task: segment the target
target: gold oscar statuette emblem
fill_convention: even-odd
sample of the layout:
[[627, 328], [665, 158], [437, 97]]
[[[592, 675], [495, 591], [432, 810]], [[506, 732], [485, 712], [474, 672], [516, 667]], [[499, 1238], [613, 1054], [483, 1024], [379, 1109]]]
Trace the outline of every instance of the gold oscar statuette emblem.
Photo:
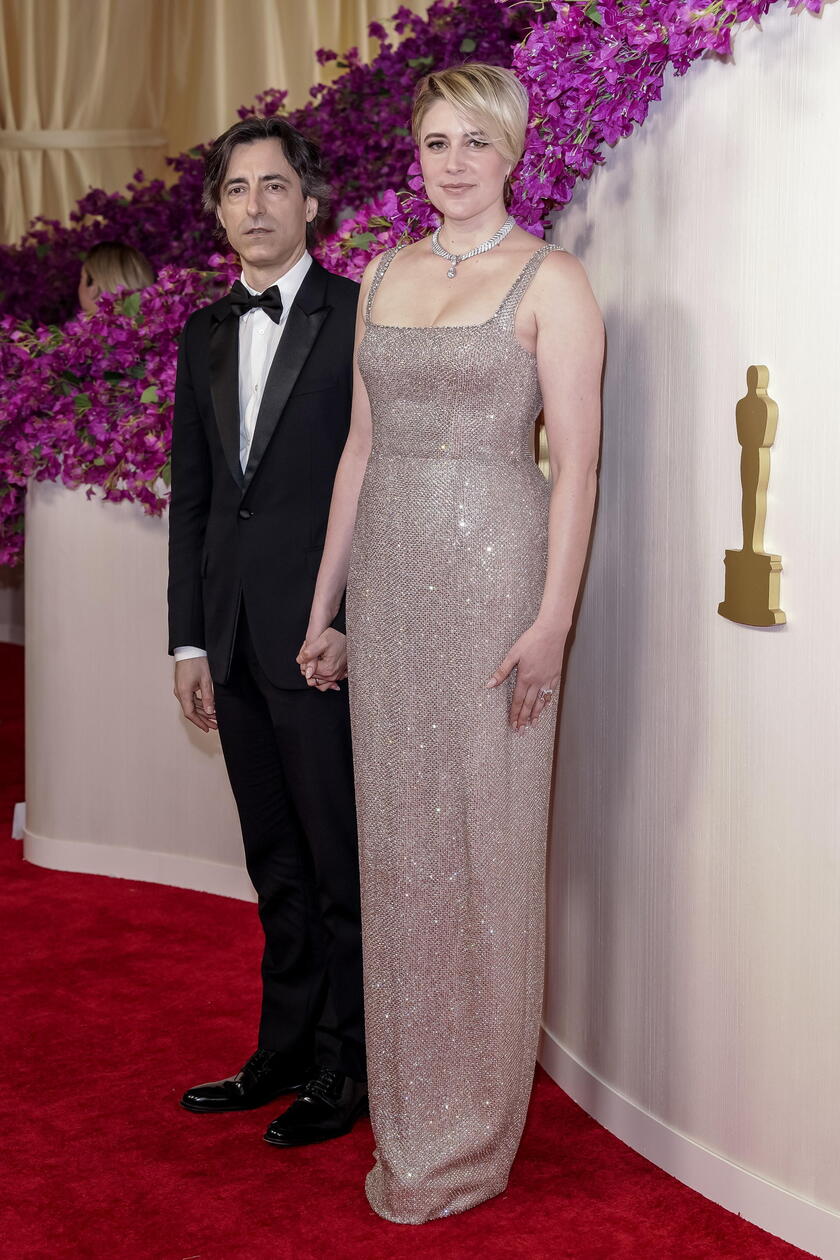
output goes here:
[[738, 441], [742, 449], [740, 464], [742, 504], [743, 547], [739, 550], [725, 550], [725, 598], [718, 608], [720, 615], [734, 622], [754, 626], [768, 627], [785, 623], [786, 615], [779, 607], [781, 556], [764, 552], [764, 530], [766, 515], [766, 497], [770, 467], [770, 449], [775, 439], [778, 417], [778, 406], [767, 394], [769, 375], [767, 367], [753, 365], [747, 369], [747, 394], [736, 404], [736, 421]]

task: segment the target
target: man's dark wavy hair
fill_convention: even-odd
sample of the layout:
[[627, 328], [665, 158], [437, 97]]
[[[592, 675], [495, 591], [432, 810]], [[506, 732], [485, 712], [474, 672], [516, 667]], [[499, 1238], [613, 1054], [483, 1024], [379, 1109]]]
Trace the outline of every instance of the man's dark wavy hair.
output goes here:
[[222, 188], [233, 150], [237, 145], [246, 144], [265, 139], [275, 139], [281, 142], [287, 161], [300, 179], [303, 196], [316, 198], [318, 210], [314, 220], [307, 224], [307, 246], [311, 247], [315, 240], [318, 226], [329, 217], [329, 200], [331, 191], [322, 169], [320, 149], [283, 118], [272, 116], [268, 117], [250, 117], [237, 122], [213, 142], [206, 156], [202, 199], [204, 209], [214, 215], [220, 203]]

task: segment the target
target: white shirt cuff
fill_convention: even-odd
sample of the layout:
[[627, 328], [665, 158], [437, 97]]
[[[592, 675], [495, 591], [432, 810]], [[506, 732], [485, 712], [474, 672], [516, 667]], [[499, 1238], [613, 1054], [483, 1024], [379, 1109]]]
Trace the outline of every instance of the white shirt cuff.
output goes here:
[[207, 656], [207, 652], [203, 649], [186, 645], [174, 649], [173, 654], [176, 662], [184, 660], [202, 658]]

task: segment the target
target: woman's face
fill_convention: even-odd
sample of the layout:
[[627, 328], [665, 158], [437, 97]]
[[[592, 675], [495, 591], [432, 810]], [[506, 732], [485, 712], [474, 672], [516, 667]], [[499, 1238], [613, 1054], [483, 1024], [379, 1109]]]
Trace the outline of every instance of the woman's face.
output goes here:
[[78, 288], [78, 299], [81, 310], [86, 314], [94, 314], [97, 309], [97, 301], [101, 291], [99, 286], [93, 279], [83, 263]]
[[439, 100], [429, 108], [422, 120], [420, 131], [420, 161], [427, 194], [435, 207], [449, 219], [468, 219], [498, 205], [503, 208], [504, 182], [511, 166], [479, 125], [460, 113], [446, 101]]

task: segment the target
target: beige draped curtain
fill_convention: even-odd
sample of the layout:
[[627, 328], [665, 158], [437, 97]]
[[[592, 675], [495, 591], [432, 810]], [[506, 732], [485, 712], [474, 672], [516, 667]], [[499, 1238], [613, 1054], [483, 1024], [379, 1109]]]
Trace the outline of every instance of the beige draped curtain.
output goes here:
[[[0, 0], [0, 240], [15, 241], [36, 213], [64, 220], [77, 199], [90, 187], [121, 188], [138, 167], [151, 177], [165, 175], [164, 158], [218, 134], [236, 118], [236, 108], [267, 87], [287, 88], [292, 109], [307, 102], [309, 86], [336, 71], [318, 66], [314, 54], [320, 46], [342, 52], [354, 44], [368, 54], [367, 23], [390, 16], [399, 0]], [[424, 13], [430, 0], [415, 0], [406, 7]]]

